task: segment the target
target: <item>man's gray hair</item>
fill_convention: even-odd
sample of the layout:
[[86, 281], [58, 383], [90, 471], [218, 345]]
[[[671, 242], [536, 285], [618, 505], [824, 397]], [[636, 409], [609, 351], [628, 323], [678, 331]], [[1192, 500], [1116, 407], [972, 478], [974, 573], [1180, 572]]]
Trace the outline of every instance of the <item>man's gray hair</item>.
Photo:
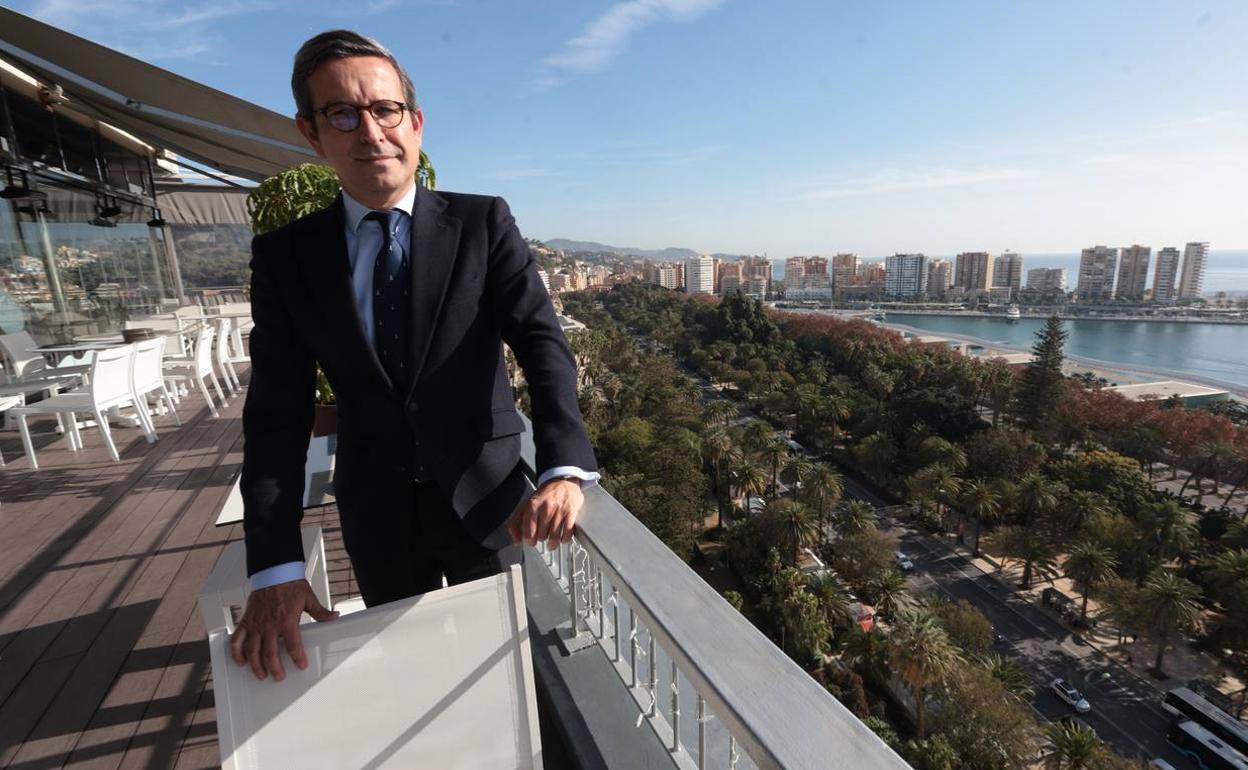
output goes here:
[[376, 57], [385, 59], [394, 67], [401, 81], [405, 102], [413, 109], [417, 108], [414, 86], [406, 71], [390, 51], [377, 41], [349, 30], [331, 30], [319, 34], [304, 43], [295, 56], [291, 81], [292, 92], [296, 103], [297, 114], [310, 122], [314, 117], [311, 91], [308, 85], [309, 78], [320, 64], [326, 60], [354, 57]]

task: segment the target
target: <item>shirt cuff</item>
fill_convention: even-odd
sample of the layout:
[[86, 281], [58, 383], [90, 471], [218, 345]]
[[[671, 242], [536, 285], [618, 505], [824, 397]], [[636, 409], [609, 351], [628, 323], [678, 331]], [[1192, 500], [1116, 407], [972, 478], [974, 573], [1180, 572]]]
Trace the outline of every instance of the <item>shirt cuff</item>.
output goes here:
[[257, 572], [250, 577], [251, 591], [255, 591], [292, 581], [306, 579], [306, 565], [304, 561], [292, 561], [274, 566]]
[[560, 476], [572, 476], [581, 480], [582, 489], [596, 485], [601, 477], [599, 472], [587, 471], [575, 466], [557, 466], [541, 473], [536, 486], [540, 487], [552, 478]]

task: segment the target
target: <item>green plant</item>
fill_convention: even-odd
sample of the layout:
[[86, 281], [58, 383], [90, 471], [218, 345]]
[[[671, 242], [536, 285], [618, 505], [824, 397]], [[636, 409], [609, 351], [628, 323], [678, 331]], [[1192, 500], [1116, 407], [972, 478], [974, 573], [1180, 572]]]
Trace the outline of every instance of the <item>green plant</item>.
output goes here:
[[[270, 232], [332, 204], [342, 188], [332, 167], [315, 163], [306, 163], [285, 170], [266, 179], [248, 195], [246, 204], [253, 232], [258, 235]], [[427, 155], [421, 150], [416, 182], [429, 189], [436, 187], [436, 173]], [[336, 403], [332, 387], [323, 371], [318, 366], [316, 384], [316, 402], [322, 406]]]

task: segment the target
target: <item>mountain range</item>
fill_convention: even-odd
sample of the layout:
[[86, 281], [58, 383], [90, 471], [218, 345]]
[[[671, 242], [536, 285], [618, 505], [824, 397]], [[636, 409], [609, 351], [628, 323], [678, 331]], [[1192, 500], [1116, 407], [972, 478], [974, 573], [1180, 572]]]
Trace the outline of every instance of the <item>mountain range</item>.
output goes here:
[[[701, 252], [681, 247], [670, 247], [662, 249], [644, 249], [633, 247], [620, 247], [589, 241], [582, 241], [557, 238], [543, 241], [548, 247], [568, 252], [584, 252], [600, 254], [613, 254], [619, 256], [629, 256], [662, 261], [680, 261], [698, 256]], [[709, 255], [724, 260], [739, 260], [742, 255], [716, 253]]]

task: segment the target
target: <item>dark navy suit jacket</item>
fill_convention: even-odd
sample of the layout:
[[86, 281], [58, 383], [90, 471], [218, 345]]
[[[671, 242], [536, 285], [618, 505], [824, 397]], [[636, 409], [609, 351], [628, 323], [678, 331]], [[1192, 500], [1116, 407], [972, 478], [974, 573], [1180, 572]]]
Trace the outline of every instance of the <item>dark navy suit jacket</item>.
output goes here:
[[595, 470], [596, 462], [577, 407], [575, 363], [531, 254], [502, 198], [417, 189], [411, 230], [412, 290], [409, 363], [413, 383], [403, 391], [392, 385], [365, 335], [352, 291], [341, 196], [333, 205], [253, 240], [252, 285], [251, 379], [243, 416], [245, 444], [241, 487], [249, 575], [275, 565], [303, 559], [300, 534], [305, 461], [313, 417], [315, 369], [319, 362], [334, 389], [338, 412], [338, 445], [334, 483], [346, 547], [353, 560], [379, 558], [390, 550], [396, 518], [413, 516], [413, 480], [436, 482], [477, 541], [494, 548], [507, 544], [503, 525], [522, 495], [490, 495], [516, 468], [523, 425], [515, 407], [501, 345], [505, 341], [514, 352], [528, 382], [539, 470], [563, 465]]

